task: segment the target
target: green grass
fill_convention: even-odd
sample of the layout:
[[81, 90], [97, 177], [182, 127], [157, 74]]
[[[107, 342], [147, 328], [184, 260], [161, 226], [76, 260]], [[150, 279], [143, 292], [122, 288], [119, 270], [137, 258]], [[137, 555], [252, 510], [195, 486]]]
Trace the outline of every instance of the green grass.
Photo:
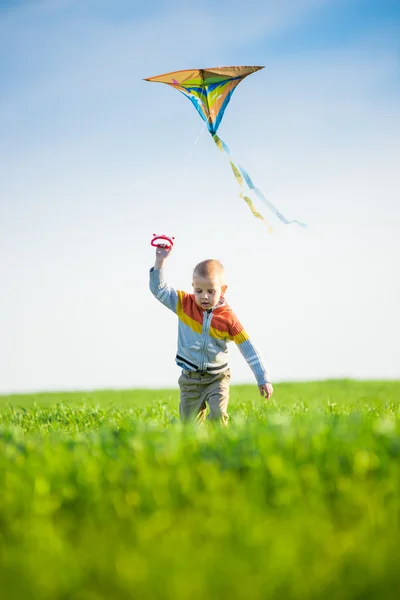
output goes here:
[[397, 599], [400, 595], [400, 382], [358, 382], [348, 380], [276, 385], [272, 402], [262, 401], [255, 386], [233, 386], [230, 405], [231, 421], [229, 428], [183, 427], [178, 422], [178, 391], [170, 390], [102, 391], [0, 397], [0, 600], [129, 600], [138, 598], [182, 600], [223, 599], [261, 600], [275, 598], [287, 600], [324, 599], [344, 600]]

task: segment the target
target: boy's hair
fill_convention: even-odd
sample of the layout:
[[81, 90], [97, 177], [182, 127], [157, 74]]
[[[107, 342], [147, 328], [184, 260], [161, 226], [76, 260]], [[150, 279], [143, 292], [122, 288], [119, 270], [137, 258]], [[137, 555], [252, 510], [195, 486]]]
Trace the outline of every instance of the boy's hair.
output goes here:
[[225, 285], [225, 271], [224, 267], [221, 262], [215, 259], [208, 259], [197, 264], [193, 272], [193, 277], [197, 276], [207, 278], [212, 278], [214, 277], [220, 280], [221, 285]]

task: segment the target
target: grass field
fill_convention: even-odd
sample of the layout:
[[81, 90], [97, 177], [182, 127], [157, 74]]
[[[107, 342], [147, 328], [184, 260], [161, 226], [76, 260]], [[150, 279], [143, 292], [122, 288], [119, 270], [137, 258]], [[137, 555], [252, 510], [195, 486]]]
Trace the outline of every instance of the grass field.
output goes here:
[[109, 391], [0, 397], [0, 600], [130, 600], [138, 598], [182, 600], [218, 599], [245, 600], [283, 599], [388, 600], [400, 598], [400, 382], [358, 382], [348, 380], [276, 385], [273, 400], [265, 404], [254, 385], [232, 387], [229, 428], [202, 427], [182, 428], [177, 419], [178, 390]]

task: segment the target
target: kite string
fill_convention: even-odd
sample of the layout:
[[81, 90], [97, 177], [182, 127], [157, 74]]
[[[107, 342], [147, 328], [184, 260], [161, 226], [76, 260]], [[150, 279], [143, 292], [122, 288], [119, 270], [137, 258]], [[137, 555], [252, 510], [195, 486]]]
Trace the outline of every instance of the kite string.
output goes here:
[[185, 166], [185, 170], [187, 169], [188, 163], [193, 152], [201, 136], [202, 135], [207, 124], [207, 121], [205, 121], [201, 130], [190, 151], [186, 159]]

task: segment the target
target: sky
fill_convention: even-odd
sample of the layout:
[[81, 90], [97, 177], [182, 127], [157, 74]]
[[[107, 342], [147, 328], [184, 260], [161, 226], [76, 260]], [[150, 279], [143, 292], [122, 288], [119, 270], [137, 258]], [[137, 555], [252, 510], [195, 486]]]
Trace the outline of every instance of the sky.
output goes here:
[[[249, 333], [266, 362], [273, 382], [314, 380], [327, 378], [400, 379], [400, 3], [396, 0], [246, 0], [195, 1], [67, 0], [0, 0], [0, 393], [175, 386], [180, 372], [175, 364], [177, 317], [154, 299], [148, 289], [148, 272], [153, 263], [152, 233], [175, 235], [176, 242], [164, 273], [171, 286], [190, 291], [193, 266], [207, 258], [217, 258], [225, 265], [228, 283], [227, 300]], [[241, 200], [227, 160], [217, 149], [191, 103], [168, 86], [146, 82], [142, 79], [178, 69], [244, 64], [266, 66], [242, 82], [233, 95], [218, 132], [258, 186], [286, 217], [307, 223], [307, 229], [282, 224], [255, 199], [255, 205], [273, 225], [272, 235]], [[233, 383], [256, 383], [251, 371], [233, 343], [229, 349]]]

